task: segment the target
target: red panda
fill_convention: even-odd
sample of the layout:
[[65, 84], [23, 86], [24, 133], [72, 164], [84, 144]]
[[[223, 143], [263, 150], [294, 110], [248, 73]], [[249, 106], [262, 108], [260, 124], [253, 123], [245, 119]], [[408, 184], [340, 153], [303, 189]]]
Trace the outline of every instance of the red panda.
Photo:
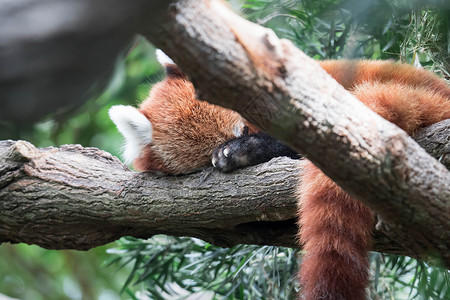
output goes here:
[[[262, 133], [257, 133], [257, 128], [247, 123], [238, 113], [197, 100], [193, 86], [173, 63], [165, 61], [167, 78], [153, 88], [148, 99], [143, 102], [139, 109], [121, 106], [111, 107], [110, 116], [126, 139], [125, 158], [129, 161], [134, 160], [134, 167], [141, 171], [158, 171], [171, 174], [187, 173], [210, 164], [211, 160], [219, 170], [228, 171], [265, 161], [275, 156], [287, 155], [296, 158], [285, 145], [270, 146], [278, 141]], [[366, 289], [369, 279], [369, 267], [367, 254], [371, 243], [371, 233], [374, 223], [373, 213], [357, 200], [353, 199], [309, 161], [305, 161], [302, 183], [299, 187], [299, 239], [306, 253], [299, 274], [302, 299], [367, 300]], [[394, 123], [411, 135], [417, 130], [450, 117], [450, 89], [446, 82], [430, 72], [407, 65], [380, 61], [327, 60], [319, 64], [342, 85], [370, 108], [386, 119]], [[250, 126], [252, 134], [247, 134], [245, 127]], [[254, 151], [261, 148], [267, 151]]]
[[164, 53], [157, 51], [157, 57], [166, 70], [166, 79], [153, 86], [148, 97], [140, 105], [138, 109], [131, 106], [113, 106], [109, 111], [109, 116], [125, 139], [124, 152], [123, 156], [127, 164], [132, 163], [135, 169], [139, 171], [149, 171], [168, 174], [180, 174], [193, 172], [211, 164], [211, 156], [214, 148], [230, 139], [241, 135], [245, 127], [256, 128], [247, 122], [236, 112], [197, 99], [193, 85], [173, 62]]

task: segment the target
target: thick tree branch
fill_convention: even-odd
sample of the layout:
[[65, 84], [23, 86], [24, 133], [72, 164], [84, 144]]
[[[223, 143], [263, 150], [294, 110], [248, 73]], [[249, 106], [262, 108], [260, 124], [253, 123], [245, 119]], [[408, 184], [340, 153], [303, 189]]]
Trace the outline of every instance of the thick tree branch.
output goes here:
[[[24, 242], [54, 249], [88, 249], [114, 240], [125, 235], [146, 238], [158, 233], [198, 237], [218, 245], [229, 246], [241, 243], [297, 247], [294, 235], [298, 231], [295, 223], [296, 199], [294, 195], [299, 182], [300, 162], [281, 157], [268, 163], [225, 175], [209, 168], [202, 172], [184, 176], [157, 176], [150, 174], [132, 172], [116, 158], [105, 152], [94, 148], [83, 148], [77, 145], [69, 145], [58, 148], [38, 149], [24, 141], [0, 141], [0, 242]], [[372, 250], [414, 256], [413, 252], [405, 249], [379, 231], [375, 230], [375, 242]], [[441, 132], [433, 126], [423, 134], [429, 136], [440, 136], [432, 131]], [[450, 121], [439, 123], [441, 129], [444, 125], [450, 130]], [[449, 150], [436, 156], [450, 155]], [[416, 258], [429, 259], [427, 255]]]
[[196, 1], [190, 0], [181, 0], [170, 6], [164, 17], [148, 21], [144, 33], [156, 46], [162, 48], [189, 76], [204, 99], [236, 110], [249, 120], [305, 155], [348, 192], [374, 210], [384, 222], [386, 231], [389, 235], [418, 256], [432, 253], [447, 262], [450, 258], [450, 230], [429, 230], [429, 228], [448, 228], [450, 224], [450, 173], [438, 162], [430, 156], [399, 128], [388, 122], [370, 110], [339, 85], [313, 60], [308, 57], [286, 40], [279, 40], [272, 31], [246, 21], [229, 10], [222, 2], [215, 0]]
[[242, 243], [295, 245], [293, 234], [296, 202], [292, 188], [297, 186], [299, 169], [294, 161], [287, 159], [279, 159], [268, 164], [228, 175], [210, 169], [187, 176], [158, 176], [146, 173], [132, 172], [116, 158], [101, 150], [72, 145], [55, 148], [38, 149], [26, 142], [1, 141], [0, 149], [0, 242], [24, 242], [50, 248], [88, 249], [114, 240], [122, 236], [148, 237], [160, 233], [199, 237], [219, 245], [231, 245]]

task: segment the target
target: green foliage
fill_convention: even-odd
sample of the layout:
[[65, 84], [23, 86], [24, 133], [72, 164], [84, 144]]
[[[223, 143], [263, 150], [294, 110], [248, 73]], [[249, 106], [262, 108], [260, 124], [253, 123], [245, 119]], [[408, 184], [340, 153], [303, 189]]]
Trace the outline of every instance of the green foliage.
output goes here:
[[69, 299], [92, 299], [111, 300], [120, 299], [119, 288], [125, 281], [128, 270], [121, 272], [116, 272], [115, 276], [111, 276], [109, 270], [105, 269], [100, 262], [108, 258], [105, 250], [108, 246], [99, 247], [86, 252], [74, 251], [68, 251], [46, 250], [39, 247], [21, 244], [17, 245], [2, 244], [0, 248], [0, 293], [20, 299], [44, 300]]
[[[151, 299], [182, 299], [190, 295], [202, 296], [207, 299], [295, 299], [298, 288], [295, 278], [297, 270], [298, 251], [288, 248], [269, 246], [241, 245], [230, 248], [221, 248], [197, 239], [160, 236], [147, 240], [123, 238], [118, 241], [119, 247], [108, 251], [111, 255], [107, 265], [115, 265], [119, 267], [132, 266], [132, 270], [123, 288], [132, 295], [135, 285], [143, 285]], [[373, 279], [370, 288], [371, 299], [450, 299], [450, 274], [448, 270], [430, 267], [426, 263], [402, 256], [371, 253], [370, 258]]]
[[435, 267], [431, 267], [425, 263], [408, 257], [395, 255], [389, 255], [377, 253], [371, 253], [371, 266], [374, 271], [371, 292], [372, 299], [432, 299], [436, 300], [445, 299], [450, 299], [450, 270], [442, 269]]
[[137, 284], [144, 283], [147, 291], [152, 299], [177, 299], [190, 294], [217, 299], [293, 299], [295, 294], [295, 280], [293, 275], [297, 267], [295, 251], [287, 248], [268, 246], [239, 245], [232, 248], [221, 248], [194, 238], [182, 238], [162, 236], [157, 236], [148, 240], [143, 240], [131, 238], [123, 238], [119, 240], [120, 247], [107, 251], [113, 255], [109, 263], [124, 266], [128, 264], [134, 265], [125, 286], [131, 283]]
[[410, 25], [405, 30], [404, 37], [400, 44], [400, 57], [404, 57], [407, 61], [419, 62], [423, 66], [435, 71], [446, 79], [450, 79], [450, 9], [446, 10], [440, 10], [430, 11], [418, 9], [413, 9], [410, 14]]
[[310, 56], [318, 59], [333, 58], [354, 58], [393, 59], [411, 63], [419, 62], [423, 65], [439, 69], [442, 74], [449, 75], [450, 65], [450, 42], [449, 38], [450, 26], [450, 9], [431, 9], [420, 5], [421, 1], [353, 0], [305, 0], [293, 1], [247, 0], [243, 6], [243, 11], [250, 20], [271, 28], [281, 37], [288, 39]]

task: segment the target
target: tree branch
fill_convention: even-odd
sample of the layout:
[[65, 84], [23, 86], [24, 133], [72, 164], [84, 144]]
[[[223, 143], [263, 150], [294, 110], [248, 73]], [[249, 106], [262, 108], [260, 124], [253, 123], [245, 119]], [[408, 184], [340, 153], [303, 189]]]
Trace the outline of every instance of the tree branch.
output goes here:
[[[158, 234], [198, 237], [217, 245], [230, 246], [241, 243], [298, 247], [294, 237], [297, 231], [295, 216], [297, 201], [294, 195], [299, 182], [300, 162], [285, 158], [278, 158], [261, 165], [244, 169], [231, 174], [223, 174], [210, 168], [198, 173], [182, 176], [158, 176], [147, 173], [138, 173], [131, 171], [116, 158], [105, 152], [94, 148], [84, 148], [78, 145], [68, 145], [57, 148], [39, 149], [24, 141], [0, 141], [0, 242], [23, 242], [53, 249], [87, 249], [104, 244], [126, 235], [145, 238]], [[403, 248], [380, 231], [375, 230], [373, 250], [377, 251], [414, 256], [413, 252]], [[450, 130], [450, 122], [445, 121], [425, 131], [424, 136], [440, 136], [432, 131], [438, 132], [445, 126]], [[416, 258], [428, 259], [427, 255]], [[436, 153], [440, 157], [445, 153]]]
[[286, 40], [279, 40], [272, 31], [246, 21], [229, 10], [222, 2], [215, 0], [196, 1], [190, 0], [181, 0], [170, 6], [168, 12], [159, 19], [148, 20], [144, 32], [148, 39], [168, 54], [190, 77], [203, 99], [236, 110], [250, 121], [306, 156], [349, 193], [360, 200], [377, 213], [385, 224], [386, 233], [418, 256], [432, 253], [446, 261], [450, 261], [450, 230], [429, 230], [429, 228], [450, 228], [450, 173], [438, 162], [430, 156], [400, 129], [382, 118], [366, 107], [328, 75], [318, 64]]
[[[199, 237], [218, 245], [231, 245], [242, 243], [295, 245], [293, 234], [296, 201], [292, 189], [297, 185], [299, 169], [296, 163], [288, 159], [279, 159], [267, 164], [229, 175], [210, 169], [187, 176], [158, 176], [147, 173], [132, 172], [116, 158], [105, 152], [94, 148], [83, 148], [78, 145], [68, 145], [57, 148], [38, 149], [26, 141], [1, 141], [0, 148], [0, 241], [23, 242], [55, 249], [88, 249], [114, 240], [122, 236], [149, 237], [155, 234], [185, 235]], [[285, 226], [293, 228], [285, 231], [279, 230]]]

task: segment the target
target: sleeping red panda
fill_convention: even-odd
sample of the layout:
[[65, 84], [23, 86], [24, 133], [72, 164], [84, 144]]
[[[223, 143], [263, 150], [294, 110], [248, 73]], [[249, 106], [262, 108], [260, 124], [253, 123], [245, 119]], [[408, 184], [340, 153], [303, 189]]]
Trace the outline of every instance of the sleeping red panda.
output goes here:
[[[162, 82], [154, 86], [149, 96], [138, 109], [127, 106], [114, 106], [110, 111], [111, 118], [126, 139], [125, 157], [128, 162], [134, 160], [134, 167], [141, 171], [157, 171], [171, 174], [188, 173], [208, 165], [212, 162], [216, 168], [225, 172], [266, 161], [277, 156], [288, 156], [298, 159], [298, 154], [280, 142], [263, 133], [257, 132], [257, 128], [247, 123], [238, 113], [196, 100], [193, 86], [172, 61], [159, 59], [166, 66], [167, 78]], [[301, 205], [299, 209], [299, 239], [306, 253], [299, 274], [302, 299], [330, 299], [363, 300], [367, 298], [366, 287], [369, 280], [367, 253], [371, 243], [371, 232], [374, 220], [372, 212], [362, 204], [348, 195], [309, 161], [305, 161], [301, 184], [299, 191]], [[325, 70], [361, 101], [383, 117], [399, 126], [411, 135], [417, 130], [450, 117], [450, 88], [443, 80], [431, 73], [408, 65], [379, 61], [329, 61], [319, 62]]]
[[165, 66], [166, 74], [165, 80], [154, 85], [147, 99], [143, 101], [138, 109], [131, 106], [113, 106], [109, 111], [109, 116], [125, 139], [124, 152], [124, 159], [127, 164], [132, 163], [137, 171], [149, 171], [168, 174], [179, 174], [193, 172], [211, 164], [211, 156], [214, 148], [232, 138], [240, 136], [244, 132], [244, 127], [250, 128], [252, 132], [257, 128], [247, 122], [236, 112], [196, 99], [195, 91], [193, 86], [177, 66], [162, 52], [157, 51], [157, 57], [161, 64]]

